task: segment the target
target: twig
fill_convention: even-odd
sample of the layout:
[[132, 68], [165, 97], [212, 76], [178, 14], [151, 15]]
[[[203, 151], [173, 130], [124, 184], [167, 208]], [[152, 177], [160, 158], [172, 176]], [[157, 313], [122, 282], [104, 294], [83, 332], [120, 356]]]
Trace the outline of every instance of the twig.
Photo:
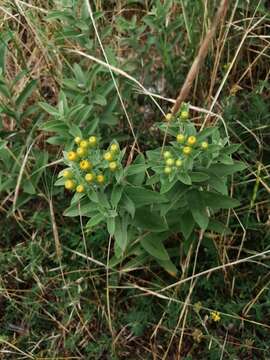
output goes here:
[[210, 44], [216, 32], [218, 25], [222, 22], [226, 15], [228, 7], [229, 0], [221, 0], [221, 2], [214, 19], [211, 28], [206, 35], [200, 47], [198, 54], [193, 63], [188, 73], [185, 81], [178, 96], [174, 105], [172, 109], [172, 113], [175, 114], [177, 113], [182, 103], [188, 96], [194, 81], [207, 54]]

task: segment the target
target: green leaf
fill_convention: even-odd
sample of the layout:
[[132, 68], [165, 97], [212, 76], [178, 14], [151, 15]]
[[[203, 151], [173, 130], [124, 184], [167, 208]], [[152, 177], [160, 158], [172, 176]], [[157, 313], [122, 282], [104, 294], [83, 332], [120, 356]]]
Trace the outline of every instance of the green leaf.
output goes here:
[[244, 170], [247, 166], [242, 162], [235, 162], [235, 163], [231, 165], [219, 164], [214, 164], [207, 170], [212, 173], [213, 173], [217, 176], [221, 177], [231, 175], [235, 173], [236, 172]]
[[228, 209], [236, 207], [240, 205], [239, 201], [228, 196], [212, 192], [205, 191], [201, 194], [203, 198], [206, 205], [207, 206], [213, 209]]
[[104, 220], [104, 215], [100, 213], [95, 214], [97, 215], [92, 216], [90, 220], [87, 222], [86, 227], [88, 228], [92, 228], [94, 227]]
[[225, 195], [227, 194], [228, 190], [226, 182], [226, 178], [222, 178], [217, 176], [213, 174], [212, 173], [208, 181], [209, 185], [215, 190]]
[[90, 203], [88, 198], [85, 198], [80, 201], [80, 205], [79, 206], [78, 202], [73, 204], [68, 208], [64, 211], [64, 216], [71, 217], [80, 216], [78, 215], [85, 216], [94, 216], [97, 211], [97, 205]]
[[19, 108], [24, 105], [24, 104], [29, 97], [30, 97], [32, 93], [35, 89], [37, 85], [37, 80], [33, 80], [29, 81], [20, 94], [16, 100], [16, 102], [15, 103], [17, 108]]
[[127, 225], [128, 227], [127, 217], [119, 218], [121, 217], [116, 217], [115, 220], [115, 228], [114, 235], [117, 246], [121, 249], [122, 253], [125, 251], [127, 244], [127, 237], [128, 239], [127, 232]]
[[41, 126], [40, 128], [45, 131], [52, 132], [60, 132], [60, 133], [64, 132], [68, 132], [68, 127], [63, 121], [57, 120], [51, 120], [42, 125]]
[[169, 259], [170, 260], [163, 260], [155, 258], [156, 262], [168, 273], [172, 276], [175, 277], [177, 276], [178, 271], [176, 267], [173, 262]]
[[137, 227], [154, 232], [160, 232], [164, 231], [168, 229], [167, 223], [166, 223], [164, 218], [160, 216], [157, 212], [152, 211], [148, 208], [144, 208], [142, 209], [137, 209], [135, 215], [134, 219], [134, 223]]
[[121, 185], [115, 185], [112, 191], [111, 197], [110, 201], [113, 207], [116, 208], [117, 208], [118, 204], [121, 199], [123, 191], [123, 186]]
[[166, 250], [162, 241], [168, 237], [168, 233], [166, 232], [167, 233], [155, 234], [151, 233], [143, 237], [140, 242], [142, 246], [149, 254], [158, 259], [167, 261], [169, 260], [169, 256], [167, 250]]
[[145, 174], [147, 167], [145, 163], [145, 159], [143, 155], [144, 154], [139, 154], [133, 162], [133, 164], [128, 167], [127, 170], [129, 173], [129, 175], [127, 175], [127, 181], [132, 184], [135, 185], [139, 186], [143, 183], [145, 178]]
[[136, 207], [145, 206], [143, 205], [158, 203], [163, 203], [167, 201], [167, 200], [166, 196], [150, 190], [148, 190], [142, 187], [128, 186], [127, 185], [124, 191], [128, 196], [136, 205]]
[[217, 131], [219, 129], [216, 127], [208, 127], [210, 128], [206, 128], [199, 133], [197, 137], [197, 139], [199, 142], [206, 139], [208, 137]]
[[226, 225], [219, 221], [214, 219], [211, 219], [209, 222], [207, 229], [207, 230], [211, 230], [215, 232], [220, 234], [227, 235], [231, 234], [231, 231]]
[[133, 164], [128, 166], [125, 170], [125, 176], [129, 176], [142, 173], [145, 173], [147, 166], [143, 163], [141, 164]]
[[134, 217], [136, 208], [134, 202], [124, 193], [121, 200], [121, 206], [130, 214], [133, 219]]
[[189, 212], [187, 212], [185, 213], [179, 217], [180, 227], [181, 231], [186, 239], [188, 239], [190, 236], [194, 228], [195, 224], [194, 220], [191, 213]]
[[106, 221], [107, 221], [107, 229], [110, 235], [113, 236], [115, 231], [115, 217], [108, 217]]
[[59, 114], [58, 109], [57, 109], [50, 105], [44, 102], [40, 102], [38, 103], [41, 108], [51, 115], [55, 116], [59, 116]]
[[185, 172], [182, 172], [177, 175], [177, 176], [180, 181], [184, 184], [189, 185], [193, 184], [192, 183], [191, 177]]
[[204, 230], [207, 228], [209, 220], [206, 210], [206, 207], [202, 196], [202, 192], [199, 191], [195, 189], [193, 189], [186, 194], [188, 203], [189, 204], [189, 208], [195, 221], [200, 227], [200, 228]]
[[192, 172], [189, 174], [192, 181], [193, 182], [203, 182], [209, 179], [209, 175], [205, 173], [201, 172]]

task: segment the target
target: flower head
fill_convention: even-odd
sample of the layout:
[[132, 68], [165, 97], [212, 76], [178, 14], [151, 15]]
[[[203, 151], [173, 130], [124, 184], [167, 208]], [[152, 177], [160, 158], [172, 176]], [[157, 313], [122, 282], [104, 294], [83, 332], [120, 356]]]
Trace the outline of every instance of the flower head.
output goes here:
[[65, 188], [68, 190], [73, 190], [75, 187], [75, 182], [72, 180], [66, 180], [64, 186], [65, 184]]
[[111, 171], [115, 171], [117, 168], [117, 163], [114, 161], [113, 161], [109, 163], [109, 168]]
[[113, 156], [111, 152], [106, 152], [103, 157], [104, 157], [104, 159], [108, 161], [112, 161], [113, 160]]
[[164, 173], [166, 174], [170, 174], [172, 172], [172, 168], [170, 166], [166, 166], [164, 169]]
[[211, 319], [215, 322], [216, 322], [220, 321], [221, 317], [219, 312], [215, 311], [213, 311], [210, 313]]
[[92, 147], [96, 145], [97, 144], [97, 140], [96, 136], [91, 136], [89, 139], [89, 143], [91, 147], [92, 145]]
[[67, 153], [67, 157], [69, 161], [75, 161], [77, 158], [77, 154], [73, 151], [71, 151]]
[[92, 173], [87, 173], [85, 176], [85, 180], [90, 183], [94, 181], [95, 177], [96, 176]]
[[111, 152], [116, 152], [120, 149], [119, 148], [118, 144], [115, 143], [111, 145], [110, 148]]
[[204, 151], [205, 150], [207, 149], [209, 145], [207, 141], [205, 141], [201, 143], [201, 147]]
[[85, 192], [84, 191], [84, 186], [80, 184], [80, 186], [79, 184], [76, 188], [76, 192], [81, 193]]
[[105, 178], [103, 174], [99, 174], [98, 176], [97, 174], [97, 181], [99, 184], [103, 184], [105, 180]]
[[185, 136], [184, 135], [179, 133], [178, 135], [177, 133], [176, 139], [178, 143], [183, 143], [185, 140]]
[[73, 177], [73, 174], [71, 170], [67, 169], [63, 171], [63, 177], [67, 179], [69, 179]]
[[87, 170], [91, 168], [92, 166], [91, 162], [87, 160], [82, 160], [80, 163], [80, 168], [83, 170]]
[[187, 141], [188, 145], [192, 145], [191, 146], [195, 144], [197, 140], [195, 136], [189, 136]]
[[189, 155], [191, 153], [192, 149], [190, 146], [185, 146], [182, 151], [184, 151], [182, 152], [186, 155]]
[[79, 145], [82, 139], [78, 136], [79, 137], [75, 137], [74, 142], [75, 140], [75, 143]]

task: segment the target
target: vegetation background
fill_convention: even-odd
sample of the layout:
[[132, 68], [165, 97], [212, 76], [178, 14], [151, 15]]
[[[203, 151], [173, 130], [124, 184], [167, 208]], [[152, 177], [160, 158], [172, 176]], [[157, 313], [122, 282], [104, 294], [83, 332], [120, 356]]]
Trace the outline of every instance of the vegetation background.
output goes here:
[[[88, 133], [98, 132], [106, 144], [114, 138], [131, 152], [134, 132], [142, 150], [159, 146], [163, 138], [153, 125], [163, 117], [148, 96], [142, 93], [138, 82], [153, 93], [164, 111], [169, 110], [182, 85], [219, 4], [218, 0], [91, 0], [92, 19], [84, 0], [39, 1], [1, 0], [0, 5], [0, 297], [0, 359], [9, 359], [269, 359], [270, 340], [269, 260], [270, 250], [269, 172], [270, 156], [270, 82], [270, 9], [268, 0], [236, 0], [231, 3], [226, 19], [218, 30], [188, 100], [203, 112], [193, 112], [194, 122], [202, 123], [208, 110], [223, 117], [232, 142], [241, 143], [236, 158], [245, 162], [248, 168], [231, 179], [231, 192], [242, 204], [236, 209], [220, 213], [221, 219], [230, 221], [231, 234], [206, 234], [197, 253], [194, 245], [180, 241], [181, 255], [175, 257], [182, 282], [179, 286], [163, 290], [177, 281], [155, 263], [126, 267], [120, 264], [114, 268], [107, 268], [108, 235], [104, 227], [99, 227], [93, 232], [84, 232], [84, 218], [70, 218], [62, 215], [71, 200], [64, 190], [53, 186], [61, 166], [62, 149], [72, 140], [76, 125]], [[67, 120], [60, 130], [66, 135], [52, 135], [52, 131], [59, 131], [59, 124], [47, 122], [59, 114]], [[196, 274], [205, 271], [203, 275], [195, 278], [191, 276], [195, 260], [197, 264]], [[220, 312], [220, 320], [215, 322], [210, 315], [212, 311]], [[207, 116], [207, 125], [217, 118]], [[114, 71], [115, 82], [107, 65]], [[63, 109], [63, 98], [68, 105]]]

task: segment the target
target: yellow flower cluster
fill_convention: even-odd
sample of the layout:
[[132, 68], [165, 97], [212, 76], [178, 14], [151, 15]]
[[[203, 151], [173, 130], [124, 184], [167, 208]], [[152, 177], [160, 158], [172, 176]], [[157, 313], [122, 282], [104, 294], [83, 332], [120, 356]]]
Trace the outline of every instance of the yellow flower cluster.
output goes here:
[[186, 136], [185, 134], [179, 133], [176, 136], [176, 142], [182, 145], [180, 149], [180, 157], [175, 159], [171, 153], [170, 151], [165, 151], [163, 154], [164, 160], [165, 162], [164, 173], [168, 175], [172, 173], [176, 168], [180, 168], [182, 166], [183, 162], [185, 159], [187, 157], [193, 152], [194, 148], [200, 148], [203, 150], [207, 150], [208, 146], [208, 142], [204, 141], [202, 143], [198, 144], [197, 137], [193, 135], [191, 136]]
[[64, 185], [67, 190], [74, 190], [79, 193], [84, 193], [89, 185], [101, 185], [105, 184], [110, 175], [106, 175], [107, 169], [111, 173], [115, 172], [119, 167], [119, 160], [120, 150], [119, 145], [115, 142], [111, 144], [109, 148], [105, 152], [97, 147], [98, 141], [96, 136], [91, 136], [87, 139], [81, 139], [80, 137], [76, 137], [74, 141], [77, 146], [75, 150], [70, 151], [65, 155], [69, 166], [69, 168], [62, 171], [60, 174], [65, 180]]
[[176, 160], [173, 156], [170, 151], [165, 151], [163, 155], [165, 164], [164, 173], [168, 175], [171, 174], [174, 169], [179, 168], [182, 166], [182, 160], [178, 158]]

